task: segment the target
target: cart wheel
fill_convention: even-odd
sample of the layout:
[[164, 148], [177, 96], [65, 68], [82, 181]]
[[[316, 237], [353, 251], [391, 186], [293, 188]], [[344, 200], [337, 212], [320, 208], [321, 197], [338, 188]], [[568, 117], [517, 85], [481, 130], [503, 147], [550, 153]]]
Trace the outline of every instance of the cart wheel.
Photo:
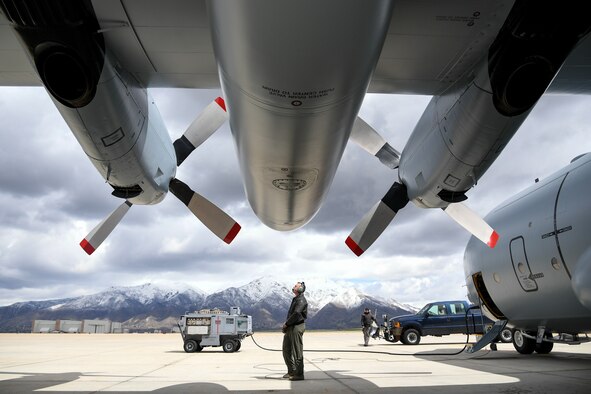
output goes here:
[[192, 340], [188, 340], [184, 342], [184, 346], [183, 347], [185, 352], [190, 353], [195, 352], [197, 348], [198, 345], [197, 345], [196, 341]]
[[384, 336], [384, 337], [386, 341], [394, 343], [398, 341], [397, 340], [396, 337], [392, 334], [388, 332], [386, 332]]
[[235, 347], [235, 351], [239, 351], [241, 347], [241, 342], [240, 340], [236, 340], [234, 341], [236, 346]]
[[236, 351], [236, 345], [234, 341], [230, 339], [226, 339], [223, 343], [222, 345], [224, 353], [225, 352], [230, 353]]

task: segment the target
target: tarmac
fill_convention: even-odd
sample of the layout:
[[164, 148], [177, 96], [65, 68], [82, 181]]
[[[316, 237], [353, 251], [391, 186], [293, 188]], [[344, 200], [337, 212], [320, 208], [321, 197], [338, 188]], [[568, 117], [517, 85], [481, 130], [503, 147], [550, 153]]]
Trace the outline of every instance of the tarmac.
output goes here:
[[251, 338], [245, 338], [238, 353], [224, 353], [221, 347], [208, 347], [197, 353], [184, 353], [180, 334], [0, 334], [0, 393], [64, 392], [73, 393], [117, 392], [126, 393], [223, 393], [230, 392], [253, 393], [267, 392], [344, 393], [506, 393], [591, 393], [591, 343], [573, 346], [557, 344], [549, 355], [521, 355], [515, 351], [512, 344], [498, 344], [497, 352], [487, 348], [472, 354], [463, 351], [466, 336], [423, 337], [420, 345], [410, 346], [373, 339], [368, 347], [362, 346], [362, 335], [360, 331], [307, 331], [304, 336], [305, 380], [292, 382], [281, 377], [286, 371], [280, 350], [282, 333], [255, 333], [254, 340], [268, 351], [258, 347]]

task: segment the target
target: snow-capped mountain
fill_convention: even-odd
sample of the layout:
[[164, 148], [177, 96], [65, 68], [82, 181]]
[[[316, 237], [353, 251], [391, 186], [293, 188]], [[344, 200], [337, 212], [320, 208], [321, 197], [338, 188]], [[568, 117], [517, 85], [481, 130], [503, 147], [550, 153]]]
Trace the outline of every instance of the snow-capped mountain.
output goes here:
[[[278, 329], [285, 319], [293, 295], [291, 291], [293, 284], [270, 277], [262, 277], [240, 287], [231, 287], [208, 295], [203, 291], [180, 284], [165, 287], [148, 283], [139, 286], [125, 287], [113, 287], [96, 294], [57, 300], [23, 302], [0, 308], [0, 332], [24, 330], [36, 319], [107, 319], [126, 322], [128, 326], [136, 328], [156, 328], [159, 323], [165, 329], [183, 313], [204, 308], [219, 308], [227, 311], [232, 306], [240, 306], [242, 312], [253, 316], [254, 329]], [[377, 311], [379, 318], [383, 313], [392, 316], [408, 313], [415, 309], [395, 301], [367, 295], [349, 283], [332, 281], [321, 278], [307, 280], [305, 295], [308, 301], [308, 313], [307, 328], [345, 328], [358, 326], [362, 309], [368, 307]]]
[[157, 286], [148, 283], [139, 286], [131, 287], [112, 287], [105, 291], [92, 295], [84, 296], [76, 298], [62, 304], [54, 305], [53, 310], [66, 309], [84, 309], [88, 308], [101, 309], [118, 309], [142, 305], [147, 306], [159, 303], [163, 303], [177, 305], [182, 305], [188, 301], [195, 303], [201, 303], [206, 296], [206, 293], [200, 290], [189, 289], [185, 284], [181, 289]]

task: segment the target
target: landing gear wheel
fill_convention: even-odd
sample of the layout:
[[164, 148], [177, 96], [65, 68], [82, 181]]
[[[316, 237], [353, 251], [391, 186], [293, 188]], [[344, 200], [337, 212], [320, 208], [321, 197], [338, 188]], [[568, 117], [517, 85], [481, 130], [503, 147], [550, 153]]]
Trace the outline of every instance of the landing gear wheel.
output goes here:
[[190, 353], [195, 352], [197, 349], [197, 342], [194, 340], [188, 340], [184, 342], [184, 346], [183, 347], [185, 352]]
[[222, 345], [223, 349], [224, 352], [229, 353], [236, 351], [236, 344], [233, 340], [229, 339], [225, 339]]
[[536, 341], [533, 339], [525, 337], [521, 331], [515, 330], [513, 333], [513, 344], [516, 350], [521, 354], [531, 354], [536, 348]]
[[499, 338], [502, 343], [511, 343], [513, 340], [513, 334], [511, 329], [507, 328], [504, 328], [499, 335]]
[[408, 329], [403, 332], [401, 339], [401, 342], [407, 345], [418, 345], [420, 342], [421, 336], [419, 332], [415, 329]]
[[[548, 342], [544, 341], [540, 343], [536, 343], [535, 349], [536, 353], [541, 354], [549, 354], [553, 348], [554, 343], [552, 342]], [[549, 333], [547, 333], [543, 336], [546, 338], [550, 338], [553, 336]]]

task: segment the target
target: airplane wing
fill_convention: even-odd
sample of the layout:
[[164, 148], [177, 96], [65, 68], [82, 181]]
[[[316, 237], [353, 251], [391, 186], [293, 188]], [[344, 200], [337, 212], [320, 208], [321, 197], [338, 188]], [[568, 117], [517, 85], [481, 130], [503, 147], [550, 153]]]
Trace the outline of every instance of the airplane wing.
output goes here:
[[[405, 0], [396, 2], [388, 34], [368, 91], [376, 93], [433, 95], [444, 91], [482, 56], [493, 41], [506, 16], [491, 9], [491, 2], [486, 0], [474, 1]], [[93, 4], [106, 41], [123, 67], [130, 72], [146, 87], [220, 88], [216, 63], [211, 42], [209, 21], [204, 0], [94, 0]], [[40, 82], [4, 16], [0, 13], [0, 86], [41, 86]], [[587, 38], [572, 53], [551, 85], [548, 92], [557, 93], [591, 93], [591, 39]]]

